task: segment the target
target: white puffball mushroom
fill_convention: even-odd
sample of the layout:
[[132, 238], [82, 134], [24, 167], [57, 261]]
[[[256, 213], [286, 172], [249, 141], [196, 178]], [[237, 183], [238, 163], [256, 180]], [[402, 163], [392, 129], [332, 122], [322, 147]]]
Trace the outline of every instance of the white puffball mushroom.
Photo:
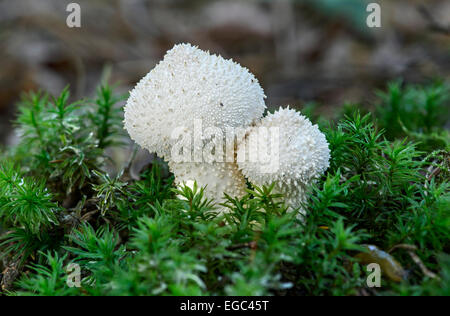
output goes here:
[[[276, 183], [274, 191], [284, 195], [287, 203], [292, 209], [300, 208], [300, 203], [304, 201], [306, 188], [316, 178], [323, 174], [329, 166], [330, 152], [327, 141], [324, 134], [304, 116], [298, 112], [289, 108], [281, 108], [273, 114], [269, 114], [265, 117], [255, 126], [250, 128], [245, 138], [239, 145], [238, 153], [244, 153], [238, 157], [238, 165], [242, 172], [252, 184], [260, 186]], [[260, 157], [269, 157], [264, 160]]]
[[[169, 166], [175, 176], [175, 182], [178, 186], [183, 184], [193, 189], [194, 181], [197, 182], [198, 187], [205, 187], [205, 194], [209, 199], [213, 199], [215, 203], [220, 203], [224, 202], [224, 193], [226, 193], [233, 197], [243, 197], [246, 193], [246, 184], [245, 179], [235, 163], [220, 163], [216, 162], [212, 163], [197, 163], [189, 162], [179, 163], [169, 162]], [[223, 211], [223, 208], [219, 208], [219, 211]]]
[[200, 121], [203, 129], [210, 127], [220, 128], [225, 136], [226, 128], [246, 127], [260, 119], [266, 107], [264, 101], [265, 97], [264, 92], [257, 80], [248, 70], [231, 60], [226, 60], [220, 56], [212, 55], [189, 44], [178, 44], [167, 52], [163, 60], [142, 79], [131, 92], [125, 107], [125, 127], [132, 139], [141, 146], [163, 158], [167, 161], [171, 161], [171, 147], [176, 141], [173, 136], [174, 131], [181, 128], [187, 133], [191, 132], [194, 138], [194, 121]]

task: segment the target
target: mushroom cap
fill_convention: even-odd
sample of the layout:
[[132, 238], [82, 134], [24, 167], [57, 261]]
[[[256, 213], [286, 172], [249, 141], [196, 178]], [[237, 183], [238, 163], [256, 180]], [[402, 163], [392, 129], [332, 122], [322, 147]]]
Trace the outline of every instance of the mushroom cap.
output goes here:
[[220, 128], [225, 136], [227, 127], [235, 128], [249, 125], [261, 118], [265, 109], [264, 92], [257, 80], [248, 70], [231, 60], [226, 60], [220, 56], [212, 55], [188, 44], [178, 44], [167, 52], [163, 60], [141, 80], [131, 92], [125, 107], [125, 127], [133, 140], [151, 152], [155, 152], [161, 157], [170, 160], [171, 147], [176, 141], [173, 136], [174, 131], [182, 129], [187, 133], [192, 133], [192, 137], [196, 137], [194, 130], [194, 121], [201, 122], [202, 130], [209, 127]]
[[184, 184], [191, 187], [193, 186], [194, 181], [196, 181], [199, 187], [205, 187], [206, 198], [213, 199], [215, 203], [220, 203], [224, 202], [224, 193], [226, 193], [233, 197], [243, 197], [246, 193], [246, 184], [245, 179], [235, 163], [204, 163], [180, 162], [182, 163], [169, 162], [169, 167], [175, 176], [175, 183], [178, 185]]
[[[289, 203], [295, 203], [301, 200], [305, 187], [329, 168], [330, 150], [325, 135], [321, 133], [317, 125], [313, 125], [309, 120], [298, 112], [288, 108], [281, 108], [273, 114], [269, 114], [260, 121], [256, 126], [251, 128], [243, 141], [239, 145], [237, 162], [242, 172], [253, 185], [269, 185], [276, 181], [277, 191], [284, 194]], [[250, 159], [251, 154], [260, 159]], [[268, 155], [263, 154], [267, 151]]]

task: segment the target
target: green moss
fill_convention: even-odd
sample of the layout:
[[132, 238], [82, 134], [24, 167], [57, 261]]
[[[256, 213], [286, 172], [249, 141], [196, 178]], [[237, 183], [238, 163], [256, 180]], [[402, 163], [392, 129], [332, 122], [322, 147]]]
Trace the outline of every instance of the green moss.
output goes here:
[[[229, 209], [228, 214], [216, 215], [214, 204], [205, 198], [203, 188], [173, 188], [171, 176], [163, 178], [159, 162], [142, 172], [139, 180], [130, 179], [127, 168], [113, 177], [104, 172], [108, 159], [104, 149], [120, 146], [121, 110], [116, 105], [119, 99], [107, 85], [99, 89], [95, 101], [84, 100], [70, 104], [67, 87], [56, 99], [39, 92], [24, 96], [16, 123], [21, 136], [19, 145], [1, 154], [0, 161], [0, 218], [2, 230], [0, 254], [7, 262], [15, 264], [20, 273], [15, 283], [2, 294], [25, 295], [357, 295], [363, 291], [375, 295], [425, 295], [448, 294], [450, 236], [449, 145], [445, 123], [445, 112], [448, 108], [448, 88], [443, 82], [420, 88], [393, 83], [380, 96], [381, 104], [375, 115], [360, 115], [357, 109], [346, 108], [347, 115], [323, 129], [330, 144], [332, 160], [328, 172], [310, 188], [308, 201], [301, 207], [308, 212], [303, 221], [287, 211], [281, 195], [271, 193], [274, 186], [249, 188], [247, 195], [240, 199], [228, 196], [222, 206]], [[424, 266], [420, 267], [410, 256], [411, 249], [399, 248], [391, 253], [409, 274], [399, 284], [384, 278], [381, 288], [366, 289], [366, 267], [354, 258], [364, 244], [373, 244], [386, 251], [400, 244], [409, 244]], [[69, 288], [66, 283], [66, 268], [69, 263], [79, 263], [82, 273], [82, 288]], [[423, 267], [439, 276], [434, 278], [424, 272]]]

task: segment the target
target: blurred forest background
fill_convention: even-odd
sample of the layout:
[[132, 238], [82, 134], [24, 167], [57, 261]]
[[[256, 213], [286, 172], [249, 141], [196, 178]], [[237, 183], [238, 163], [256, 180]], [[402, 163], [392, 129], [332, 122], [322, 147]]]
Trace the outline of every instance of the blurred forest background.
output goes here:
[[[382, 10], [382, 28], [369, 29], [366, 24], [366, 5], [373, 1], [357, 0], [188, 0], [80, 0], [76, 1], [54, 0], [0, 0], [0, 144], [7, 145], [16, 142], [10, 126], [22, 91], [42, 89], [56, 95], [69, 83], [74, 98], [91, 96], [105, 74], [109, 74], [110, 82], [117, 82], [120, 92], [126, 92], [160, 60], [166, 51], [176, 43], [189, 42], [228, 58], [232, 58], [248, 68], [258, 77], [268, 97], [267, 102], [270, 108], [289, 104], [300, 109], [312, 101], [317, 102], [320, 114], [332, 117], [334, 108], [348, 101], [370, 106], [375, 97], [374, 91], [384, 88], [389, 80], [400, 78], [409, 83], [419, 83], [437, 79], [448, 79], [450, 72], [450, 0], [379, 0]], [[81, 28], [68, 28], [66, 7], [72, 1], [81, 5]]]

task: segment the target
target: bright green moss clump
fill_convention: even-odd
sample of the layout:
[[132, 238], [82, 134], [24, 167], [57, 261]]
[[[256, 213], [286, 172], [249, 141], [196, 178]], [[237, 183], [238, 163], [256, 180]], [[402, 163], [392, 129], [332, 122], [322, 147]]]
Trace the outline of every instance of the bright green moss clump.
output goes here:
[[[18, 145], [0, 155], [0, 220], [1, 294], [44, 295], [332, 295], [386, 294], [450, 295], [450, 248], [449, 133], [444, 126], [448, 124], [449, 88], [443, 82], [423, 87], [404, 86], [394, 82], [380, 97], [380, 104], [375, 115], [362, 116], [356, 111], [323, 128], [331, 149], [331, 168], [310, 190], [309, 198], [303, 207], [308, 213], [306, 221], [299, 221], [294, 214], [286, 212], [282, 196], [271, 193], [272, 187], [250, 188], [244, 198], [227, 197], [228, 214], [216, 215], [212, 202], [205, 199], [202, 187], [174, 189], [171, 177], [162, 176], [161, 163], [155, 163], [145, 169], [138, 180], [132, 180], [127, 167], [113, 176], [105, 173], [105, 166], [110, 162], [104, 150], [120, 146], [122, 111], [117, 105], [118, 100], [109, 86], [100, 87], [95, 101], [83, 100], [70, 105], [68, 88], [55, 99], [39, 92], [26, 95], [20, 105], [16, 125], [21, 137]], [[394, 282], [383, 272], [381, 288], [368, 288], [366, 266], [355, 258], [369, 244], [392, 254], [401, 267], [403, 282]], [[69, 288], [66, 283], [66, 268], [69, 263], [79, 263], [82, 273], [81, 288]]]

